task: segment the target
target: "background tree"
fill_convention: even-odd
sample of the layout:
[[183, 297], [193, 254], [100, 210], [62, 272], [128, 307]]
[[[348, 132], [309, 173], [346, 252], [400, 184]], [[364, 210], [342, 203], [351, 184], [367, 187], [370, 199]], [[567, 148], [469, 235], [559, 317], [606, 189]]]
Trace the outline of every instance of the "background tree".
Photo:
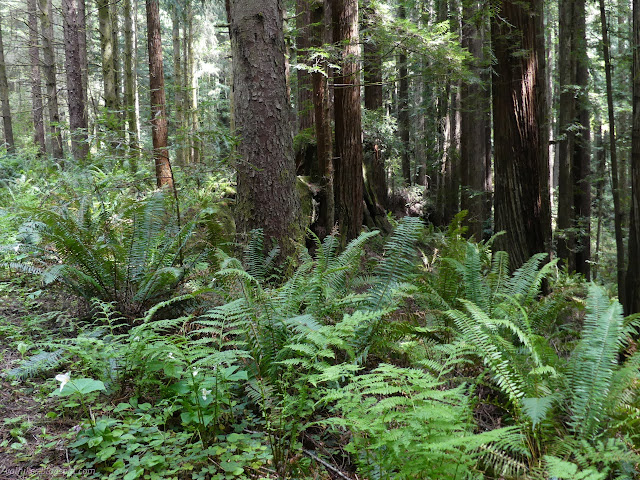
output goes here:
[[37, 4], [36, 0], [27, 0], [28, 21], [29, 55], [30, 65], [32, 113], [34, 132], [34, 139], [39, 150], [39, 154], [43, 156], [46, 155], [46, 143], [44, 125], [43, 112], [44, 108], [42, 98], [39, 46], [39, 34], [38, 25]]
[[146, 0], [149, 65], [150, 96], [153, 150], [157, 187], [173, 187], [173, 179], [168, 150], [168, 127], [166, 111], [166, 102], [164, 86], [164, 73], [159, 9], [158, 0]]
[[361, 230], [363, 219], [363, 187], [362, 160], [363, 156], [362, 143], [359, 67], [358, 5], [357, 0], [331, 0], [334, 42], [340, 46], [339, 70], [335, 73], [334, 84], [335, 145], [336, 149], [335, 172], [336, 209], [343, 244], [357, 237]]
[[[77, 163], [84, 163], [89, 151], [87, 135], [87, 122], [84, 98], [80, 46], [80, 25], [78, 19], [78, 0], [62, 0], [62, 8], [64, 27], [65, 66], [67, 81], [67, 95], [72, 147], [72, 153]], [[82, 56], [86, 57], [86, 52]]]
[[47, 109], [49, 113], [49, 128], [51, 140], [52, 154], [55, 159], [62, 159], [64, 155], [62, 137], [60, 126], [60, 118], [58, 102], [58, 93], [56, 73], [57, 69], [53, 42], [54, 42], [53, 26], [51, 20], [52, 5], [51, 0], [39, 0], [40, 18], [43, 58], [43, 69], [45, 78], [47, 94]]
[[9, 91], [6, 72], [4, 50], [1, 25], [2, 19], [0, 16], [0, 100], [3, 120], [4, 140], [8, 153], [15, 153], [15, 145], [13, 133], [11, 110], [9, 100]]

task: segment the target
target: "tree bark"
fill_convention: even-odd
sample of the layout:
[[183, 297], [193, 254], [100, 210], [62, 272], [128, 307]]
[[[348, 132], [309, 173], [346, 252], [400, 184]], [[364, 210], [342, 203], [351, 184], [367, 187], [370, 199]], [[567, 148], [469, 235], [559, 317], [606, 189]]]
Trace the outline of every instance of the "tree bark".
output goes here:
[[586, 26], [585, 15], [585, 0], [576, 0], [574, 15], [574, 22], [576, 58], [576, 72], [575, 83], [579, 89], [576, 98], [576, 119], [580, 129], [574, 139], [573, 166], [573, 201], [575, 216], [574, 222], [577, 230], [575, 260], [576, 272], [583, 274], [586, 280], [590, 281], [591, 241], [591, 158], [590, 102], [588, 96], [589, 74], [589, 62], [587, 54]]
[[[120, 128], [119, 115], [118, 111], [119, 107], [116, 85], [115, 44], [114, 44], [110, 4], [108, 0], [96, 0], [96, 4], [98, 9], [99, 27], [101, 49], [102, 65], [103, 87], [104, 103], [106, 112], [106, 126], [111, 133], [117, 137], [117, 133]], [[110, 138], [111, 142], [115, 147], [119, 143], [117, 138]]]
[[233, 65], [233, 80], [235, 125], [240, 138], [238, 149], [240, 160], [237, 164], [236, 224], [239, 231], [245, 233], [257, 228], [262, 228], [268, 247], [274, 239], [280, 246], [283, 259], [294, 254], [296, 245], [304, 237], [301, 222], [300, 201], [296, 188], [296, 181], [291, 118], [285, 74], [285, 46], [283, 30], [283, 4], [281, 0], [228, 0], [227, 5], [230, 28]]
[[166, 104], [164, 84], [163, 58], [162, 49], [160, 20], [158, 0], [146, 0], [148, 46], [149, 62], [150, 94], [153, 153], [157, 184], [158, 188], [167, 187], [173, 187], [173, 177], [168, 152], [168, 128], [166, 112]]
[[461, 94], [461, 181], [462, 187], [461, 208], [469, 211], [466, 220], [469, 236], [479, 242], [483, 236], [483, 225], [490, 213], [485, 210], [486, 199], [485, 184], [486, 157], [485, 126], [486, 113], [484, 99], [489, 96], [481, 82], [482, 70], [485, 66], [484, 53], [484, 27], [479, 4], [476, 0], [464, 0], [463, 5], [463, 28], [462, 45], [469, 50], [472, 56], [471, 70], [474, 76], [474, 81], [463, 83]]
[[[312, 140], [314, 125], [313, 91], [311, 75], [308, 71], [302, 68], [298, 68], [296, 73], [297, 79], [297, 106], [298, 134], [295, 144], [295, 153], [296, 169], [299, 174], [318, 177], [318, 163], [314, 157], [316, 150]], [[311, 19], [310, 0], [296, 0], [296, 41], [297, 63], [311, 66], [309, 57]]]
[[625, 315], [640, 313], [640, 0], [633, 0], [633, 34], [632, 38], [633, 62], [632, 70], [633, 88], [633, 115], [631, 169], [631, 184], [632, 190], [631, 199], [629, 245], [629, 262], [626, 279]]
[[[330, 106], [328, 84], [327, 80], [329, 68], [326, 61], [322, 60], [320, 66], [323, 72], [313, 72], [311, 76], [313, 99], [314, 124], [316, 139], [320, 190], [319, 197], [319, 208], [317, 224], [314, 231], [321, 240], [332, 232], [334, 224], [334, 196], [333, 181], [334, 177], [333, 164], [333, 149]], [[331, 39], [330, 31], [326, 26], [326, 1], [316, 0], [311, 6], [311, 12], [310, 47], [320, 48], [325, 43], [330, 43]]]
[[15, 153], [15, 145], [13, 133], [11, 110], [9, 100], [9, 91], [7, 79], [1, 25], [0, 28], [0, 98], [4, 132], [4, 141], [8, 153]]
[[89, 151], [87, 128], [87, 122], [82, 84], [82, 73], [79, 34], [78, 9], [78, 0], [62, 0], [62, 7], [64, 27], [65, 62], [67, 82], [67, 95], [73, 157], [78, 165], [86, 162]]
[[[398, 132], [402, 144], [401, 155], [401, 161], [402, 173], [404, 181], [407, 186], [411, 186], [412, 182], [410, 155], [409, 104], [409, 87], [408, 74], [407, 55], [405, 51], [401, 49], [397, 58], [398, 78]], [[406, 7], [401, 3], [398, 7], [398, 16], [399, 20], [406, 20]]]
[[29, 35], [29, 52], [31, 71], [31, 84], [32, 114], [34, 129], [34, 139], [35, 143], [39, 148], [39, 154], [46, 157], [46, 145], [43, 114], [43, 106], [41, 85], [39, 42], [37, 6], [36, 0], [27, 0]]
[[87, 41], [86, 24], [86, 7], [85, 0], [77, 0], [77, 16], [78, 36], [79, 56], [82, 81], [82, 91], [84, 107], [84, 115], [87, 120], [87, 125], [89, 120], [88, 69]]
[[172, 8], [172, 37], [174, 82], [174, 98], [176, 125], [175, 127], [176, 149], [176, 161], [179, 166], [184, 164], [185, 151], [184, 144], [186, 140], [185, 136], [184, 113], [184, 96], [185, 90], [183, 82], [182, 67], [180, 25], [180, 19], [182, 16], [178, 6], [174, 5]]
[[623, 217], [620, 199], [619, 178], [616, 143], [615, 116], [613, 101], [612, 74], [610, 55], [610, 48], [604, 0], [599, 0], [603, 44], [602, 44], [605, 67], [607, 98], [609, 121], [610, 151], [612, 184], [612, 192], [614, 207], [614, 215], [616, 246], [618, 296], [622, 305], [626, 305], [625, 296], [625, 267], [624, 244], [622, 227]]
[[492, 34], [495, 56], [497, 62], [493, 79], [493, 106], [495, 153], [495, 222], [497, 231], [505, 230], [507, 234], [498, 238], [498, 248], [508, 251], [511, 269], [520, 268], [534, 253], [550, 251], [551, 230], [548, 163], [548, 135], [546, 122], [547, 102], [546, 94], [543, 19], [536, 7], [541, 8], [534, 0], [521, 1], [503, 0], [499, 14], [492, 18]]
[[189, 111], [191, 116], [189, 137], [191, 141], [191, 162], [196, 163], [200, 162], [201, 149], [201, 144], [199, 134], [198, 95], [198, 80], [196, 68], [197, 66], [193, 38], [194, 40], [194, 14], [192, 5], [189, 4], [187, 12], [187, 18], [188, 34], [187, 38], [188, 56], [187, 63], [189, 71]]
[[334, 81], [334, 105], [336, 152], [335, 173], [336, 206], [340, 226], [341, 240], [343, 246], [359, 235], [362, 226], [363, 214], [363, 180], [362, 165], [363, 161], [359, 70], [357, 59], [359, 55], [358, 8], [358, 0], [331, 0], [334, 42], [341, 46], [340, 59], [340, 70], [336, 75]]
[[53, 27], [51, 21], [51, 13], [52, 7], [51, 0], [39, 0], [41, 27], [42, 34], [43, 64], [48, 100], [47, 104], [49, 115], [49, 129], [51, 138], [52, 154], [55, 159], [63, 159], [64, 154], [62, 144], [62, 138], [60, 128], [60, 119], [58, 103], [56, 76], [56, 65], [53, 44]]
[[140, 145], [139, 122], [137, 76], [136, 70], [137, 60], [137, 6], [134, 0], [134, 4], [132, 9], [132, 0], [124, 0], [123, 10], [124, 22], [124, 98], [126, 116], [128, 125], [130, 153], [130, 169], [135, 172], [137, 169], [137, 161], [140, 155]]

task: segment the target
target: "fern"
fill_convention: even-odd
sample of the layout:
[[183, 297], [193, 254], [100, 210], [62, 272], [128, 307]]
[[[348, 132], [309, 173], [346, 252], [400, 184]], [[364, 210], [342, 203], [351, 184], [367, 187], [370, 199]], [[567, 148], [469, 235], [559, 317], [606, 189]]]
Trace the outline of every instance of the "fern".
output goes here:
[[65, 350], [61, 349], [57, 349], [51, 352], [44, 351], [32, 356], [26, 360], [23, 361], [21, 365], [13, 368], [7, 372], [7, 377], [18, 380], [23, 380], [35, 377], [41, 374], [50, 372], [57, 368], [64, 360], [66, 356]]
[[591, 438], [596, 434], [598, 429], [603, 427], [602, 423], [605, 418], [606, 401], [611, 390], [615, 372], [618, 366], [617, 357], [623, 339], [623, 325], [622, 306], [616, 301], [610, 301], [601, 287], [591, 284], [587, 301], [587, 314], [585, 318], [582, 338], [572, 357], [568, 377], [573, 398], [571, 407], [572, 417], [572, 427], [576, 433]]

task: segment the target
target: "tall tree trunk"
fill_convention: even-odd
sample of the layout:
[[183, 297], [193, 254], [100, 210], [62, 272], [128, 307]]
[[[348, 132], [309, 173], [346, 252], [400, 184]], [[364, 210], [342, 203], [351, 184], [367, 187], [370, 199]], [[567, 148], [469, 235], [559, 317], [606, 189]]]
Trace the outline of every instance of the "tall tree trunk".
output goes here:
[[501, 11], [492, 20], [492, 36], [496, 61], [496, 73], [493, 79], [493, 106], [495, 153], [495, 222], [497, 231], [505, 230], [507, 234], [498, 238], [498, 247], [509, 252], [511, 269], [518, 268], [534, 254], [540, 252], [550, 252], [551, 234], [548, 158], [548, 135], [546, 121], [547, 103], [546, 92], [544, 41], [542, 24], [543, 20], [538, 9], [542, 6], [533, 0], [520, 1], [504, 0], [501, 4]]
[[357, 59], [359, 55], [358, 8], [358, 0], [332, 0], [332, 10], [334, 42], [341, 46], [340, 61], [340, 70], [336, 75], [334, 81], [334, 106], [336, 149], [336, 162], [335, 166], [336, 178], [335, 186], [336, 194], [336, 205], [341, 234], [342, 245], [358, 236], [362, 227], [363, 213], [363, 177], [362, 166], [363, 160], [361, 118], [359, 69]]
[[39, 148], [39, 155], [46, 156], [46, 145], [43, 115], [43, 106], [41, 86], [40, 61], [39, 52], [39, 40], [37, 6], [36, 0], [27, 0], [29, 35], [29, 53], [31, 69], [31, 84], [32, 114], [34, 129], [34, 137], [35, 143]]
[[604, 151], [604, 147], [602, 139], [602, 125], [599, 115], [596, 115], [594, 124], [595, 136], [595, 154], [597, 167], [596, 193], [595, 205], [597, 209], [596, 248], [594, 257], [595, 261], [593, 271], [593, 279], [596, 279], [600, 263], [600, 252], [601, 238], [604, 208], [604, 194], [606, 170], [606, 156]]
[[82, 85], [82, 71], [80, 57], [80, 50], [77, 0], [62, 0], [62, 7], [64, 27], [65, 62], [67, 82], [67, 95], [72, 147], [72, 153], [77, 165], [86, 162], [89, 149], [87, 127], [87, 119], [85, 115], [84, 95]]
[[119, 11], [120, 1], [109, 0], [109, 7], [111, 24], [113, 48], [113, 61], [114, 69], [115, 87], [116, 103], [118, 106], [118, 116], [122, 128], [123, 119], [120, 111], [121, 101], [121, 74], [120, 49], [119, 34], [120, 30], [119, 23]]
[[629, 262], [626, 279], [625, 314], [640, 313], [640, 307], [640, 0], [633, 0], [633, 34], [632, 38], [633, 62], [632, 72], [633, 86], [633, 121], [631, 167], [631, 187], [632, 185], [630, 220], [629, 249]]
[[124, 100], [126, 116], [128, 125], [130, 153], [130, 169], [135, 172], [137, 169], [137, 161], [140, 155], [140, 148], [139, 125], [137, 77], [136, 69], [137, 61], [137, 6], [134, 0], [134, 4], [132, 9], [132, 0], [124, 0], [123, 10], [124, 22], [124, 85], [125, 89], [124, 94]]
[[[304, 175], [318, 176], [318, 164], [315, 160], [314, 155], [317, 149], [313, 146], [312, 135], [314, 128], [314, 113], [312, 97], [313, 93], [311, 75], [307, 70], [300, 68], [296, 71], [297, 81], [297, 101], [298, 139], [295, 143], [295, 158], [297, 173]], [[296, 0], [296, 41], [297, 63], [312, 66], [309, 60], [310, 34], [311, 23], [310, 0]]]
[[48, 99], [47, 106], [49, 114], [49, 129], [51, 138], [52, 154], [55, 159], [62, 159], [64, 155], [63, 152], [61, 131], [59, 127], [60, 121], [58, 102], [56, 76], [56, 65], [53, 44], [53, 27], [51, 21], [51, 15], [52, 7], [51, 0], [39, 0], [42, 39], [43, 57], [43, 65]]
[[[412, 182], [411, 174], [410, 151], [409, 108], [409, 89], [407, 55], [405, 51], [401, 49], [397, 59], [398, 74], [399, 78], [398, 87], [398, 129], [400, 140], [402, 144], [401, 155], [401, 161], [402, 173], [404, 181], [407, 186], [411, 186]], [[406, 20], [406, 7], [401, 3], [398, 8], [398, 18], [401, 20]]]
[[575, 47], [575, 33], [573, 24], [575, 0], [559, 0], [559, 47], [558, 64], [560, 87], [560, 95], [558, 120], [560, 137], [558, 143], [558, 190], [557, 239], [557, 256], [567, 263], [569, 271], [575, 271], [575, 235], [573, 229], [574, 214], [573, 209], [573, 160], [574, 142], [573, 123], [575, 119], [575, 103], [574, 99], [575, 87], [576, 56]]
[[110, 141], [115, 146], [119, 145], [116, 132], [120, 129], [119, 115], [118, 112], [119, 106], [118, 101], [116, 76], [115, 55], [110, 4], [109, 0], [95, 0], [98, 10], [99, 28], [101, 49], [104, 103], [106, 112], [106, 125], [108, 129], [114, 136]]
[[201, 150], [202, 149], [199, 134], [198, 95], [198, 79], [196, 69], [197, 65], [194, 46], [194, 13], [192, 5], [189, 4], [187, 13], [188, 35], [188, 64], [190, 84], [188, 84], [189, 88], [189, 106], [191, 118], [190, 125], [191, 153], [191, 161], [197, 164], [200, 160]]
[[293, 254], [297, 244], [302, 238], [300, 201], [296, 188], [295, 164], [293, 154], [292, 127], [285, 73], [285, 46], [283, 30], [283, 2], [279, 0], [227, 0], [227, 9], [230, 26], [233, 67], [235, 112], [235, 125], [241, 139], [238, 149], [241, 159], [237, 164], [237, 184], [236, 223], [240, 232], [247, 233], [254, 228], [262, 228], [268, 246], [273, 239], [280, 244], [283, 259]]
[[575, 216], [575, 226], [577, 230], [575, 260], [576, 272], [583, 274], [586, 280], [590, 280], [591, 240], [591, 157], [590, 103], [588, 96], [589, 74], [589, 62], [587, 54], [586, 26], [585, 15], [585, 0], [576, 0], [574, 15], [574, 22], [576, 61], [576, 70], [575, 83], [579, 88], [576, 98], [576, 108], [577, 122], [580, 126], [580, 130], [574, 139], [573, 166], [573, 201]]
[[82, 92], [84, 108], [84, 115], [88, 122], [89, 117], [88, 84], [88, 58], [86, 24], [86, 7], [85, 0], [77, 0], [77, 16], [78, 36], [79, 56], [82, 81]]
[[624, 244], [622, 227], [623, 217], [620, 199], [619, 178], [616, 144], [615, 119], [615, 115], [613, 99], [612, 76], [610, 54], [610, 48], [604, 0], [599, 0], [603, 44], [602, 44], [605, 67], [608, 111], [609, 120], [610, 149], [612, 184], [612, 191], [614, 207], [614, 213], [617, 265], [617, 273], [618, 295], [621, 303], [626, 306], [625, 295], [625, 267]]
[[176, 162], [179, 166], [184, 164], [184, 155], [185, 151], [184, 144], [186, 140], [185, 136], [184, 113], [184, 102], [183, 98], [186, 90], [183, 83], [182, 68], [180, 25], [180, 20], [183, 16], [178, 6], [174, 5], [172, 8], [172, 39], [174, 75], [174, 97], [176, 125]]
[[461, 202], [461, 207], [469, 212], [466, 220], [469, 236], [478, 241], [482, 241], [484, 221], [490, 213], [485, 211], [486, 196], [485, 187], [486, 152], [485, 133], [485, 121], [486, 115], [484, 98], [488, 96], [486, 89], [479, 81], [484, 67], [484, 24], [479, 5], [477, 0], [464, 0], [463, 5], [463, 28], [462, 45], [469, 50], [472, 56], [472, 63], [471, 68], [477, 81], [471, 82], [466, 82], [462, 85], [461, 100], [461, 154], [460, 163], [462, 191]]
[[164, 84], [163, 58], [162, 49], [160, 20], [158, 0], [146, 0], [147, 27], [148, 43], [150, 90], [151, 117], [153, 150], [157, 187], [173, 187], [173, 177], [168, 152], [168, 128], [166, 112], [166, 104]]
[[4, 139], [8, 153], [15, 153], [15, 145], [13, 133], [11, 110], [9, 100], [9, 91], [7, 79], [1, 25], [0, 27], [0, 98], [3, 121], [4, 135]]
[[[333, 154], [331, 119], [328, 84], [327, 80], [329, 68], [326, 61], [321, 64], [322, 72], [315, 72], [311, 74], [313, 101], [314, 122], [317, 148], [319, 182], [320, 186], [318, 219], [315, 233], [322, 239], [331, 233], [334, 223]], [[331, 39], [330, 29], [326, 28], [326, 0], [315, 0], [311, 7], [311, 14], [310, 47], [321, 48], [324, 43], [330, 43]]]

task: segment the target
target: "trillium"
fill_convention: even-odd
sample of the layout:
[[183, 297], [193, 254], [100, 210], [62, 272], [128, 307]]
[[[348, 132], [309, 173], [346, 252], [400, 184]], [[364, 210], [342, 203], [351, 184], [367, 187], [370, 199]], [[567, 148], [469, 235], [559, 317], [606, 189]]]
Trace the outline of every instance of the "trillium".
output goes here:
[[173, 352], [169, 352], [168, 356], [166, 356], [170, 359], [174, 359], [174, 357]]
[[208, 395], [211, 394], [212, 391], [207, 389], [203, 387], [201, 391], [202, 391], [202, 397], [205, 402], [206, 400]]
[[70, 372], [65, 373], [67, 374], [59, 374], [55, 376], [55, 380], [61, 382], [60, 389], [61, 393], [64, 387], [70, 380]]
[[192, 374], [194, 377], [198, 375], [198, 371], [196, 367], [193, 367], [192, 372]]

